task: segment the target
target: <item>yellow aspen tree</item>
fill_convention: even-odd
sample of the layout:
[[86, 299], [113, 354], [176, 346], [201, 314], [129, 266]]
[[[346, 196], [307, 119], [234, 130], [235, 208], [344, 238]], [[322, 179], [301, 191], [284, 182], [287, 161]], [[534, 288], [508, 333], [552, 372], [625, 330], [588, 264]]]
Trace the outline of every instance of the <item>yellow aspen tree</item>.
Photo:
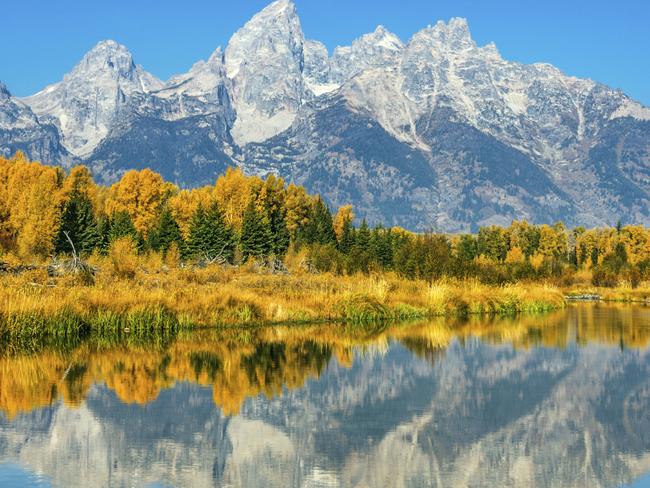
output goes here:
[[225, 174], [219, 177], [215, 185], [215, 198], [221, 210], [224, 214], [224, 220], [238, 232], [240, 232], [243, 220], [243, 215], [247, 205], [252, 195], [257, 193], [262, 186], [262, 179], [255, 177], [247, 177], [240, 168], [228, 168]]
[[508, 252], [506, 256], [505, 263], [521, 263], [525, 261], [525, 257], [523, 251], [517, 246], [511, 248]]
[[43, 165], [39, 163], [29, 163], [21, 156], [10, 161], [9, 167], [6, 175], [6, 187], [2, 190], [5, 209], [9, 211], [6, 217], [6, 228], [15, 240], [18, 252], [25, 259], [33, 256], [44, 257], [52, 253], [54, 237], [58, 229], [60, 216], [60, 191], [64, 173], [58, 168]]
[[174, 186], [164, 182], [160, 174], [154, 172], [149, 169], [145, 169], [141, 171], [132, 170], [125, 173], [120, 181], [111, 187], [106, 204], [106, 214], [112, 215], [118, 212], [125, 212], [129, 214], [137, 231], [146, 237], [148, 232], [156, 223], [162, 207], [170, 196], [177, 190]]
[[339, 242], [343, 233], [346, 222], [353, 222], [355, 217], [352, 205], [345, 205], [339, 208], [333, 220], [333, 224], [335, 233]]
[[306, 225], [309, 220], [309, 216], [312, 203], [303, 186], [297, 186], [292, 183], [287, 187], [285, 203], [286, 215], [286, 224], [290, 234], [294, 239], [298, 230]]
[[192, 218], [201, 205], [206, 210], [215, 200], [215, 188], [211, 186], [207, 186], [191, 190], [183, 190], [169, 198], [168, 204], [174, 218], [178, 224], [184, 239], [188, 239], [190, 232], [190, 225]]

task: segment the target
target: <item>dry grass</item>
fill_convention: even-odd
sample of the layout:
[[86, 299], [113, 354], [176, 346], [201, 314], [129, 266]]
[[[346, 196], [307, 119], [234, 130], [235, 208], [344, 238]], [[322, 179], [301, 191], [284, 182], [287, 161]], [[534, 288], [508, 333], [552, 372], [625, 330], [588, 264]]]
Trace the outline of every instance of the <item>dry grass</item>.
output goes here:
[[111, 257], [93, 263], [101, 269], [90, 286], [80, 286], [77, 281], [66, 277], [51, 278], [43, 271], [34, 271], [15, 276], [0, 276], [0, 314], [4, 319], [0, 325], [6, 331], [17, 331], [30, 322], [33, 331], [44, 325], [35, 318], [44, 316], [54, 329], [57, 323], [66, 323], [65, 330], [70, 332], [85, 327], [111, 328], [110, 322], [119, 318], [116, 327], [126, 326], [151, 328], [182, 327], [187, 325], [210, 326], [256, 323], [306, 322], [322, 320], [342, 320], [357, 322], [394, 318], [414, 318], [440, 315], [491, 314], [505, 314], [542, 311], [564, 306], [563, 296], [558, 289], [543, 285], [514, 285], [503, 287], [492, 287], [473, 282], [445, 282], [430, 284], [420, 281], [403, 280], [391, 274], [379, 276], [349, 276], [295, 274], [283, 276], [260, 274], [245, 270], [212, 266], [204, 268], [168, 269], [162, 260], [149, 257], [129, 266], [129, 273], [117, 272]]

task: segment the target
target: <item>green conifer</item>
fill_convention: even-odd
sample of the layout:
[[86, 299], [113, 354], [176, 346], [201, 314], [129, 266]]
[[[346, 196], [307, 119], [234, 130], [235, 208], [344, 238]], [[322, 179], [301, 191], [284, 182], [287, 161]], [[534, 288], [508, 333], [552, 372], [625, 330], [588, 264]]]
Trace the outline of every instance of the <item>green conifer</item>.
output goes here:
[[243, 218], [241, 238], [241, 250], [243, 259], [246, 260], [250, 257], [256, 257], [258, 258], [265, 257], [271, 254], [273, 250], [272, 237], [268, 220], [263, 217], [256, 209], [254, 200], [252, 198], [244, 213]]
[[215, 201], [206, 211], [200, 205], [192, 219], [190, 226], [190, 235], [188, 244], [189, 252], [194, 258], [204, 258], [209, 260], [218, 259], [222, 259], [228, 262], [232, 262], [234, 256], [235, 244], [235, 236], [233, 231], [226, 223], [222, 212], [217, 203]]
[[86, 195], [78, 192], [74, 192], [64, 206], [61, 217], [61, 224], [55, 240], [55, 251], [58, 253], [72, 253], [72, 248], [66, 236], [66, 232], [75, 247], [75, 250], [79, 253], [90, 253], [99, 243], [99, 237], [97, 225], [94, 215], [92, 204]]

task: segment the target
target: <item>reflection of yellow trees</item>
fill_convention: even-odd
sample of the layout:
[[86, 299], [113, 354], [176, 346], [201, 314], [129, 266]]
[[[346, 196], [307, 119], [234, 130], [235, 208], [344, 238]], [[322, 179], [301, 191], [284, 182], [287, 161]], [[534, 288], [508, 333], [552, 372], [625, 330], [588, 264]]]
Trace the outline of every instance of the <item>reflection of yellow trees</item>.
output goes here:
[[331, 324], [300, 327], [276, 327], [244, 330], [236, 329], [198, 333], [159, 347], [130, 346], [100, 348], [85, 344], [68, 354], [48, 350], [36, 355], [14, 355], [0, 358], [0, 410], [10, 417], [22, 412], [49, 405], [61, 399], [70, 406], [80, 405], [92, 383], [105, 383], [123, 402], [145, 404], [154, 400], [162, 390], [182, 381], [212, 387], [214, 402], [227, 414], [237, 414], [246, 398], [263, 394], [270, 398], [281, 395], [284, 389], [301, 388], [308, 379], [318, 377], [333, 357], [343, 366], [351, 366], [355, 356], [367, 349], [384, 350], [392, 341], [398, 341], [417, 355], [433, 363], [443, 356], [448, 345], [455, 340], [462, 342], [475, 337], [489, 343], [508, 343], [518, 348], [545, 347], [564, 347], [572, 340], [582, 345], [593, 342], [629, 348], [647, 348], [650, 342], [650, 309], [617, 305], [579, 306], [543, 316], [460, 320], [437, 320], [418, 323], [351, 327]]

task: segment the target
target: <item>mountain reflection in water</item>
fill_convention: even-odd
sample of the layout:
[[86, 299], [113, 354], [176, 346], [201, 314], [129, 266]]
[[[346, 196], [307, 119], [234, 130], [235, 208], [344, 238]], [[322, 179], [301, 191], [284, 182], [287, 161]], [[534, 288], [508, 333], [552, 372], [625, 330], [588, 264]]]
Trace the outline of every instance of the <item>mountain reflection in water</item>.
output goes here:
[[[19, 479], [28, 486], [43, 486], [43, 479], [55, 486], [139, 486], [155, 483], [176, 486], [241, 486], [245, 487], [336, 486], [372, 487], [395, 486], [540, 486], [618, 487], [650, 473], [650, 309], [632, 306], [577, 305], [550, 315], [504, 319], [438, 320], [424, 323], [232, 329], [147, 338], [92, 338], [76, 343], [6, 345], [0, 359], [0, 484]], [[17, 468], [29, 473], [19, 477]]]

